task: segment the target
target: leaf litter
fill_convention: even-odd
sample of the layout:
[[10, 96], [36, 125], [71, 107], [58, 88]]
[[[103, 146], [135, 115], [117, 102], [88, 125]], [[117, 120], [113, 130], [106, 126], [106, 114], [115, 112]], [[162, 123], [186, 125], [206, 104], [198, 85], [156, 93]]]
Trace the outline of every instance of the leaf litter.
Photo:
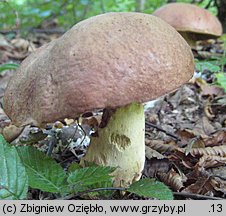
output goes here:
[[[164, 162], [156, 157], [152, 159], [149, 154], [145, 166], [144, 175], [149, 177], [155, 175], [156, 178], [163, 182], [176, 192], [180, 192], [193, 193], [199, 195], [206, 195], [212, 197], [226, 198], [226, 119], [226, 95], [224, 89], [213, 84], [213, 80], [211, 80], [209, 76], [206, 80], [199, 77], [193, 79], [187, 84], [178, 89], [178, 90], [163, 97], [156, 102], [154, 107], [150, 108], [146, 111], [146, 122], [149, 122], [165, 130], [164, 132], [146, 124], [146, 145], [151, 148], [160, 153], [164, 156]], [[196, 53], [196, 57], [204, 59], [203, 52], [209, 55], [215, 55], [223, 54], [222, 47], [222, 43], [212, 42], [211, 40], [211, 44], [200, 44]], [[178, 139], [176, 139], [165, 132], [171, 132]], [[159, 166], [153, 166], [153, 159], [155, 163]], [[209, 72], [205, 70], [204, 74]], [[151, 169], [151, 165], [155, 172]]]
[[[221, 87], [210, 84], [213, 80], [213, 76], [207, 69], [202, 73], [202, 77], [194, 78], [187, 84], [183, 86], [176, 91], [158, 99], [151, 108], [146, 109], [146, 158], [145, 167], [143, 173], [144, 177], [154, 177], [166, 184], [175, 192], [184, 192], [226, 198], [226, 95], [224, 91]], [[62, 122], [50, 124], [43, 130], [29, 126], [22, 131], [12, 132], [10, 141], [14, 144], [19, 145], [34, 145], [44, 152], [48, 152], [48, 146], [50, 142], [56, 142], [54, 147], [52, 156], [67, 170], [73, 162], [79, 162], [81, 157], [85, 154], [89, 139], [90, 134], [95, 132], [99, 125], [102, 112], [86, 113], [79, 119], [66, 119]], [[20, 63], [23, 59], [40, 46], [57, 37], [57, 35], [36, 34], [30, 35], [25, 39], [18, 37], [9, 38], [0, 34], [0, 64], [9, 62]], [[200, 44], [194, 53], [196, 58], [203, 59], [216, 55], [223, 54], [221, 42], [212, 42], [205, 44]], [[1, 74], [0, 81], [0, 98], [1, 104], [5, 88], [14, 71], [9, 70]], [[12, 124], [0, 107], [0, 133]], [[44, 193], [36, 190], [30, 190], [30, 198], [39, 196], [43, 196]], [[153, 128], [150, 124], [158, 126]], [[50, 197], [52, 195], [44, 195]]]

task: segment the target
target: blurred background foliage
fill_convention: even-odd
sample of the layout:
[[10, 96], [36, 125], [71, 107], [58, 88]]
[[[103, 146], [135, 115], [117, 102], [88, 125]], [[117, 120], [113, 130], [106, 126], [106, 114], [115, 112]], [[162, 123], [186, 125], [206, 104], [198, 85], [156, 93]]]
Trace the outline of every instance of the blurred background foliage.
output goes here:
[[51, 20], [53, 25], [54, 24], [59, 27], [60, 26], [64, 30], [69, 28], [76, 23], [82, 20], [91, 16], [107, 12], [117, 11], [138, 11], [146, 13], [152, 13], [156, 9], [165, 4], [169, 2], [184, 2], [193, 3], [200, 6], [204, 8], [208, 7], [208, 8], [213, 14], [217, 15], [219, 11], [216, 5], [217, 1], [222, 2], [220, 1], [226, 2], [226, 0], [156, 0], [53, 0], [0, 0], [0, 31], [8, 31], [18, 29], [25, 32], [35, 28], [47, 28], [50, 26], [44, 24]]

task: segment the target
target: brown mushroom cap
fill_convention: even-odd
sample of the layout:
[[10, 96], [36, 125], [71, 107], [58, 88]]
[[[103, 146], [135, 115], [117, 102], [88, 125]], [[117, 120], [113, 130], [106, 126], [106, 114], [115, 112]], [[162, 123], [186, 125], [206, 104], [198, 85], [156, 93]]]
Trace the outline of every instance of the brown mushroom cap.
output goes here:
[[6, 113], [16, 125], [34, 124], [39, 125], [43, 123], [52, 122], [66, 118], [72, 118], [77, 116], [82, 113], [98, 108], [103, 108], [107, 107], [116, 108], [135, 102], [145, 102], [164, 94], [175, 89], [190, 79], [193, 73], [194, 69], [193, 57], [189, 46], [179, 34], [170, 26], [158, 18], [151, 15], [138, 13], [109, 13], [92, 17], [77, 24], [71, 29], [58, 39], [53, 41], [37, 50], [22, 62], [21, 66], [9, 83], [4, 96], [4, 108]]
[[200, 8], [194, 5], [185, 3], [169, 3], [171, 4], [167, 4], [156, 10], [153, 14], [154, 15], [162, 19], [172, 26], [178, 31], [183, 32], [190, 32], [207, 35], [209, 38], [213, 37], [217, 37], [221, 35], [223, 30], [222, 31], [222, 26], [218, 19], [208, 11], [202, 8]]

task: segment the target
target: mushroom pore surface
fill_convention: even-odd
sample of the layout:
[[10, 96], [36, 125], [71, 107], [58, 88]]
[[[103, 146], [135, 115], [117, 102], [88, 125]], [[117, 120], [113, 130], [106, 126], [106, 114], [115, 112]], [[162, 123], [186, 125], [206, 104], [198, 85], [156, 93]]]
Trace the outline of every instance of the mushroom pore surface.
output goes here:
[[90, 18], [77, 24], [63, 35], [59, 38], [40, 48], [23, 61], [21, 65], [9, 83], [4, 96], [4, 109], [15, 125], [24, 125], [29, 124], [40, 125], [48, 122], [52, 122], [66, 118], [73, 118], [84, 112], [99, 108], [117, 108], [135, 102], [145, 102], [160, 96], [175, 89], [190, 79], [193, 73], [194, 69], [193, 57], [190, 48], [184, 40], [173, 28], [157, 17], [147, 14], [123, 12], [124, 13], [108, 13]]

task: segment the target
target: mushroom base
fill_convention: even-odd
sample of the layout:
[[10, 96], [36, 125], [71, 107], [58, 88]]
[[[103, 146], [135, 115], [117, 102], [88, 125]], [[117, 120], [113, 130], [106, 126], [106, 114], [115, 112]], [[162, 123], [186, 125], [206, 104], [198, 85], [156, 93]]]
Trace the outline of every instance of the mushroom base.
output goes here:
[[115, 167], [119, 167], [113, 172], [114, 180], [114, 186], [118, 187], [119, 186], [123, 187], [127, 186], [133, 182], [139, 180], [144, 166], [145, 158], [145, 144], [144, 140], [145, 134], [145, 126], [144, 109], [142, 104], [132, 103], [132, 104], [119, 108], [111, 115], [108, 121], [106, 127], [98, 129], [98, 137], [92, 137], [90, 145], [84, 158], [82, 159], [81, 164], [84, 165], [86, 161], [95, 163], [99, 165]]

